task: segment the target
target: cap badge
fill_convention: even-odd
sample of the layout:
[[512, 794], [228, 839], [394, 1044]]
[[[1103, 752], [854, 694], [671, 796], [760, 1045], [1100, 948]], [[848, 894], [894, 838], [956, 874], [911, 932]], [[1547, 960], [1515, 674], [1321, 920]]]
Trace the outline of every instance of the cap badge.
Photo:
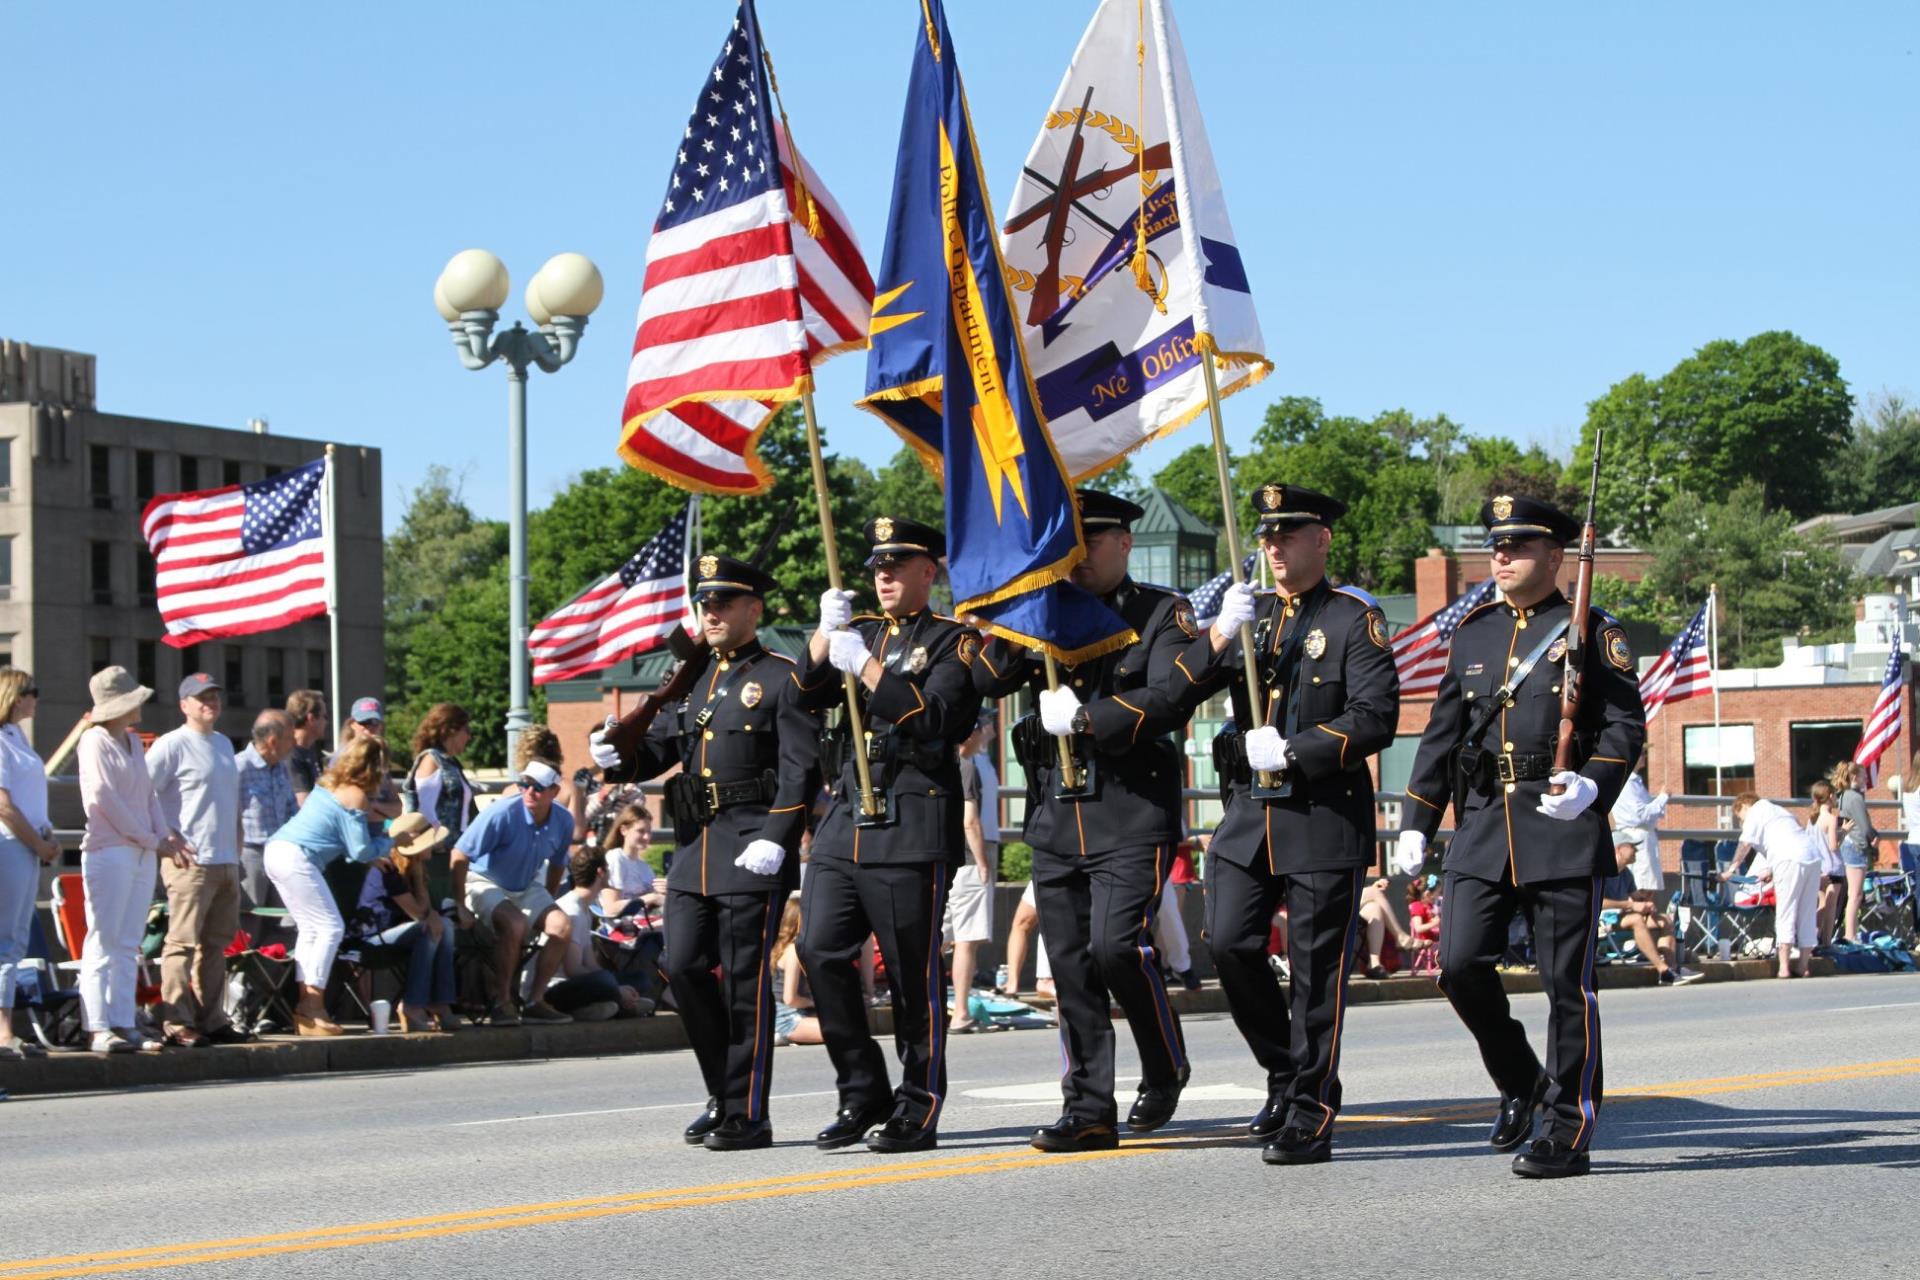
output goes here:
[[894, 524], [891, 518], [883, 516], [876, 519], [873, 526], [875, 540], [879, 542], [892, 541], [894, 534]]
[[711, 555], [704, 555], [699, 559], [697, 567], [699, 575], [703, 578], [712, 578], [718, 573], [719, 565], [717, 556]]
[[1261, 498], [1262, 502], [1268, 510], [1278, 510], [1283, 506], [1285, 499], [1285, 491], [1283, 486], [1276, 484], [1268, 484], [1261, 490]]
[[1495, 519], [1503, 521], [1509, 518], [1513, 514], [1514, 501], [1511, 496], [1501, 495], [1492, 499], [1491, 506], [1492, 513]]

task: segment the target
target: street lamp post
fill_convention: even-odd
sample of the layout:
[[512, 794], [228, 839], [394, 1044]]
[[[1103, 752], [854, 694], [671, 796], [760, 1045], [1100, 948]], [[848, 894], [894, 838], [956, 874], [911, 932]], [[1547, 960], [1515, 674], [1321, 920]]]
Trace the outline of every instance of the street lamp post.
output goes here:
[[548, 260], [528, 284], [523, 299], [538, 329], [530, 331], [519, 322], [498, 333], [493, 331], [510, 290], [510, 279], [502, 261], [486, 250], [468, 249], [452, 257], [433, 289], [436, 307], [448, 325], [462, 365], [471, 370], [483, 369], [499, 360], [507, 366], [509, 387], [510, 615], [510, 703], [505, 724], [508, 758], [511, 763], [520, 732], [530, 724], [527, 639], [528, 621], [526, 385], [530, 366], [552, 373], [573, 359], [588, 318], [603, 298], [603, 282], [597, 267], [582, 255], [564, 252]]

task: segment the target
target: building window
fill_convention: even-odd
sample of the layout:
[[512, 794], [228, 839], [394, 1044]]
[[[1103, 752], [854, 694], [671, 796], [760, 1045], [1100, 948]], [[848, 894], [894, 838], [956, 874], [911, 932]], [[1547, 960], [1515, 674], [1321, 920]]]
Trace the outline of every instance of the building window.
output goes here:
[[159, 687], [157, 642], [149, 640], [136, 641], [136, 678], [141, 684], [151, 688]]
[[1179, 582], [1175, 584], [1183, 590], [1191, 590], [1205, 583], [1214, 575], [1214, 557], [1210, 549], [1193, 547], [1182, 547], [1179, 552], [1181, 569]]
[[156, 454], [150, 450], [135, 450], [135, 488], [137, 501], [144, 504], [158, 492], [156, 477]]
[[328, 656], [325, 650], [311, 649], [307, 651], [305, 687], [327, 694], [332, 693], [327, 684], [329, 669]]
[[277, 707], [284, 703], [287, 691], [286, 684], [286, 665], [287, 651], [279, 648], [269, 648], [266, 653], [267, 676], [266, 697], [268, 706]]
[[13, 561], [14, 537], [10, 535], [0, 536], [0, 599], [11, 598], [13, 582]]
[[89, 582], [93, 603], [103, 605], [111, 605], [113, 601], [112, 543], [103, 541], [95, 541], [90, 544], [90, 559]]
[[91, 672], [96, 673], [114, 664], [111, 638], [96, 636], [89, 639], [89, 659]]
[[196, 644], [184, 647], [180, 651], [180, 670], [182, 678], [188, 675], [204, 671], [202, 647]]
[[15, 634], [0, 634], [0, 666], [9, 667], [14, 666], [14, 658]]
[[225, 674], [223, 685], [228, 703], [236, 707], [247, 705], [244, 682], [244, 652], [238, 645], [228, 644], [225, 649]]
[[111, 509], [113, 505], [111, 451], [108, 446], [95, 444], [89, 446], [89, 482], [88, 489], [93, 507], [101, 509]]
[[1136, 544], [1129, 557], [1128, 571], [1136, 581], [1165, 586], [1174, 585], [1174, 549], [1170, 546], [1141, 546]]
[[1835, 765], [1851, 759], [1862, 733], [1863, 723], [1859, 720], [1800, 722], [1789, 725], [1791, 787], [1793, 796], [1807, 796], [1813, 783], [1826, 778]]
[[1685, 793], [1692, 795], [1735, 795], [1755, 788], [1754, 730], [1752, 725], [1722, 725], [1718, 730], [1712, 725], [1685, 727], [1683, 743], [1683, 776]]
[[144, 547], [136, 551], [136, 586], [139, 605], [153, 605], [156, 601], [156, 567], [154, 559]]
[[188, 457], [183, 453], [180, 458], [180, 487], [190, 493], [200, 487], [200, 459]]
[[13, 443], [12, 438], [0, 439], [0, 500], [11, 500], [12, 474], [11, 459]]
[[242, 483], [242, 464], [237, 460], [228, 459], [222, 462], [222, 484], [228, 486], [238, 485]]

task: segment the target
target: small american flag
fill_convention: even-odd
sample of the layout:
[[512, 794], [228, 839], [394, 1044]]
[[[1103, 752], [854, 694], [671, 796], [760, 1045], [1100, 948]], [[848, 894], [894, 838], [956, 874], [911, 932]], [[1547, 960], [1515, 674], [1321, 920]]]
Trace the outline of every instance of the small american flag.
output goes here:
[[865, 346], [874, 285], [843, 213], [776, 121], [752, 0], [742, 0], [718, 58], [709, 70], [685, 128], [648, 246], [642, 298], [628, 374], [620, 452], [629, 463], [684, 489], [725, 495], [764, 493], [773, 481], [754, 450], [759, 435], [779, 403], [797, 398], [810, 386], [812, 365], [838, 352]]
[[533, 628], [528, 640], [534, 683], [541, 684], [591, 674], [621, 660], [660, 646], [676, 627], [691, 617], [687, 578], [691, 503], [617, 571], [588, 589]]
[[[1194, 611], [1196, 626], [1208, 628], [1217, 618], [1224, 592], [1235, 580], [1231, 571], [1223, 571], [1190, 593], [1189, 599]], [[1256, 563], [1256, 555], [1251, 553], [1244, 557], [1239, 580], [1246, 581], [1251, 579]]]
[[1895, 628], [1889, 660], [1878, 697], [1867, 719], [1862, 738], [1853, 755], [1853, 761], [1866, 769], [1868, 788], [1877, 783], [1881, 760], [1887, 748], [1897, 741], [1903, 731], [1906, 697], [1903, 642], [1905, 629], [1903, 608], [1899, 623]]
[[244, 635], [277, 629], [328, 612], [328, 565], [322, 513], [327, 463], [320, 459], [298, 469], [249, 484], [155, 496], [144, 509], [141, 530], [156, 563], [156, 600], [166, 626], [165, 643], [178, 648], [217, 638]]
[[1452, 635], [1467, 614], [1493, 598], [1496, 588], [1494, 581], [1490, 578], [1478, 584], [1441, 610], [1414, 624], [1392, 640], [1391, 648], [1403, 695], [1433, 692], [1438, 689], [1446, 669]]
[[1647, 721], [1651, 721], [1663, 705], [1713, 690], [1714, 684], [1707, 634], [1713, 601], [1710, 597], [1689, 624], [1650, 667], [1639, 683]]

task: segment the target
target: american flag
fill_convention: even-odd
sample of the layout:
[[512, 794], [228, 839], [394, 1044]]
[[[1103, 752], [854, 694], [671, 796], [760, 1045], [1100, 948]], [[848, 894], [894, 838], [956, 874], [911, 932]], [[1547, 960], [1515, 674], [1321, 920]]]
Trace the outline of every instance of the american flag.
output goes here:
[[1401, 695], [1433, 692], [1438, 689], [1446, 669], [1452, 635], [1467, 614], [1493, 598], [1497, 586], [1490, 577], [1478, 584], [1441, 610], [1412, 625], [1392, 640], [1391, 649], [1399, 678]]
[[844, 215], [776, 120], [752, 0], [743, 0], [684, 129], [647, 251], [642, 301], [628, 374], [620, 451], [628, 462], [681, 488], [715, 494], [756, 494], [771, 488], [772, 478], [755, 452], [757, 438], [779, 403], [798, 398], [810, 384], [812, 365], [834, 353], [866, 346], [873, 283]]
[[328, 612], [327, 552], [323, 529], [323, 504], [327, 463], [320, 459], [298, 469], [249, 484], [155, 496], [144, 509], [141, 530], [156, 563], [156, 600], [166, 626], [165, 643], [178, 648], [212, 639], [269, 631]]
[[[1232, 571], [1224, 571], [1191, 592], [1188, 598], [1194, 610], [1196, 626], [1209, 627], [1217, 617], [1225, 590], [1235, 581]], [[1239, 580], [1244, 581], [1250, 580], [1256, 564], [1256, 555], [1251, 553], [1244, 557]]]
[[687, 576], [691, 502], [614, 574], [583, 592], [532, 629], [528, 641], [535, 685], [597, 672], [618, 661], [661, 646], [674, 628], [692, 617]]
[[1710, 597], [1687, 626], [1650, 667], [1639, 683], [1647, 721], [1651, 721], [1663, 705], [1713, 690], [1714, 684], [1707, 633], [1713, 601]]
[[1904, 608], [1899, 623], [1895, 628], [1889, 660], [1878, 697], [1867, 719], [1862, 738], [1853, 755], [1853, 761], [1866, 769], [1868, 788], [1878, 782], [1880, 762], [1887, 748], [1899, 738], [1903, 730], [1906, 693], [1904, 674]]

